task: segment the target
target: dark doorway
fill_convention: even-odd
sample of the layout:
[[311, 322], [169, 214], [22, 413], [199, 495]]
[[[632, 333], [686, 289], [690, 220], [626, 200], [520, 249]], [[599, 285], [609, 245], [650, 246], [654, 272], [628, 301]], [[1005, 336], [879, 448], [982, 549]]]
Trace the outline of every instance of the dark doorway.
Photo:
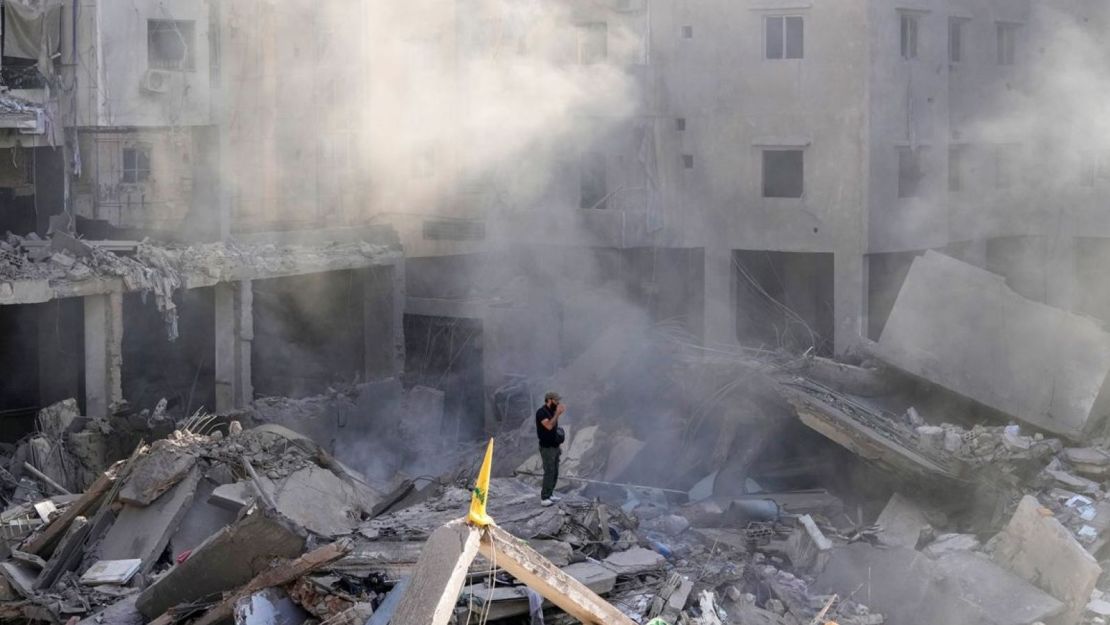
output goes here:
[[834, 276], [833, 253], [798, 253], [738, 250], [733, 252], [733, 267], [736, 285], [737, 336], [742, 343], [773, 349], [785, 349], [792, 352], [803, 352], [811, 348], [819, 355], [832, 355], [834, 328]]
[[79, 297], [32, 305], [0, 306], [0, 358], [0, 408], [0, 441], [14, 441], [33, 430], [35, 416], [40, 408], [70, 398], [76, 399], [84, 410], [84, 336], [83, 303]]
[[251, 360], [255, 395], [301, 397], [323, 393], [335, 383], [353, 383], [362, 379], [365, 371], [364, 320], [365, 274], [358, 270], [341, 271], [253, 281], [254, 337]]
[[177, 418], [189, 416], [202, 407], [211, 412], [215, 410], [215, 329], [214, 288], [180, 290], [174, 297], [178, 313], [178, 339], [170, 342], [165, 320], [152, 301], [145, 301], [141, 294], [125, 294], [123, 300], [123, 343], [122, 388], [124, 397], [138, 409], [152, 409], [162, 398], [166, 399], [169, 413]]

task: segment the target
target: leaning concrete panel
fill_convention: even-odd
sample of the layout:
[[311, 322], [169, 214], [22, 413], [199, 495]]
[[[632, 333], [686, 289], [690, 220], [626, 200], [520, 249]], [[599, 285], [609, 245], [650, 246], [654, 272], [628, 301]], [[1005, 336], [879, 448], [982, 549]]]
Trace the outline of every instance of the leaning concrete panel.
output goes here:
[[874, 353], [893, 365], [1037, 427], [1073, 439], [1094, 428], [1107, 413], [1102, 391], [1110, 368], [1110, 336], [1093, 320], [1023, 298], [1007, 287], [1002, 277], [932, 251], [914, 261]]

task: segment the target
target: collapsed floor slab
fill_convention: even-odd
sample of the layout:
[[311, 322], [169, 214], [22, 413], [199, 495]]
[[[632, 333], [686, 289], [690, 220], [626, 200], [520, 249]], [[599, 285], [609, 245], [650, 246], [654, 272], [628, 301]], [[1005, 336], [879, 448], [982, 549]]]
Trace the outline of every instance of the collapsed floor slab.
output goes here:
[[875, 355], [894, 366], [1049, 432], [1075, 439], [1092, 430], [1110, 410], [1110, 390], [1105, 389], [1110, 368], [1110, 335], [1093, 320], [1023, 298], [1008, 287], [1002, 277], [932, 251], [915, 259], [877, 345], [873, 349]]

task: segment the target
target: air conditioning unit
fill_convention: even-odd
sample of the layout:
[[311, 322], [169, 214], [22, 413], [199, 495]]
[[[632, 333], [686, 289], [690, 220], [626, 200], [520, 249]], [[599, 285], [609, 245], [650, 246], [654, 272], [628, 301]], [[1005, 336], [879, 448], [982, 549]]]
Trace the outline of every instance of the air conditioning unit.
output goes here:
[[170, 90], [172, 72], [155, 69], [148, 69], [142, 79], [141, 86], [142, 90], [151, 93], [161, 94], [166, 93]]

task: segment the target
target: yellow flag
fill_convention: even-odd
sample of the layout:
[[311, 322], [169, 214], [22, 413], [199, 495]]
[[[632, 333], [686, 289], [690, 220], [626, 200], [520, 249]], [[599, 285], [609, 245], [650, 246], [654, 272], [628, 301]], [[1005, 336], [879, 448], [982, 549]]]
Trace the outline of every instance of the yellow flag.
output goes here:
[[491, 438], [473, 490], [468, 520], [472, 525], [483, 527], [490, 525], [494, 522], [485, 511], [488, 499], [493, 447], [494, 440]]

